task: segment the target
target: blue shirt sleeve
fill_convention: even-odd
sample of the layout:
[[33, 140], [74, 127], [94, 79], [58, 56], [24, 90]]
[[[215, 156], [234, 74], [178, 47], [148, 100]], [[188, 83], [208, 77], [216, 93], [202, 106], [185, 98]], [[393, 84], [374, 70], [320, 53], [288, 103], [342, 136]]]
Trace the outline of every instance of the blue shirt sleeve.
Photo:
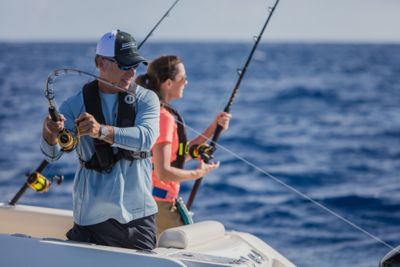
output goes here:
[[62, 154], [60, 146], [58, 144], [54, 145], [52, 145], [48, 144], [46, 140], [45, 140], [42, 135], [41, 139], [40, 146], [42, 154], [46, 157], [45, 158], [48, 162], [52, 162], [58, 160], [61, 156]]

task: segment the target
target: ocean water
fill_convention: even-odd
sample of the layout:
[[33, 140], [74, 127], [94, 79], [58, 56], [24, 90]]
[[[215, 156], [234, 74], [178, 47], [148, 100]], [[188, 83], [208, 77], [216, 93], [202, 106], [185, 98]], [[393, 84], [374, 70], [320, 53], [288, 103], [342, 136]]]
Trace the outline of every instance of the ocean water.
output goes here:
[[[338, 44], [301, 44], [261, 43], [248, 69], [231, 109], [232, 117], [230, 129], [221, 135], [216, 157], [222, 167], [205, 178], [192, 208], [195, 213], [194, 220], [212, 219], [222, 221], [227, 229], [250, 232], [268, 243], [299, 266], [333, 266], [375, 267], [392, 246], [400, 245], [400, 45]], [[71, 67], [95, 73], [93, 60], [95, 43], [0, 43], [0, 134], [1, 138], [0, 163], [0, 202], [8, 202], [25, 181], [25, 173], [33, 171], [43, 158], [38, 147], [43, 119], [47, 111], [47, 103], [43, 93], [46, 77], [53, 69]], [[178, 54], [184, 61], [189, 81], [183, 100], [173, 103], [183, 114], [190, 129], [188, 135], [193, 137], [207, 127], [217, 113], [222, 111], [237, 80], [237, 69], [242, 67], [251, 48], [250, 43], [153, 43], [149, 41], [142, 47], [142, 54], [151, 59], [163, 54]], [[59, 186], [53, 185], [48, 193], [40, 194], [28, 190], [18, 203], [69, 209], [72, 207], [71, 195], [72, 179], [77, 161], [70, 153], [44, 171], [45, 176], [65, 175], [65, 182]], [[64, 76], [54, 86], [57, 97], [76, 89], [88, 78]], [[187, 199], [193, 183], [189, 182], [182, 185], [182, 196]]]

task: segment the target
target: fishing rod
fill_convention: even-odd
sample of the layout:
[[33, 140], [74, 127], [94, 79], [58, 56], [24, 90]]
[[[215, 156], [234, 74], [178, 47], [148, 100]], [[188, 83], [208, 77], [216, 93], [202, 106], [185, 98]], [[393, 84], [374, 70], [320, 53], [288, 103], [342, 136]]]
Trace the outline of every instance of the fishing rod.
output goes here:
[[141, 47], [146, 41], [153, 33], [155, 30], [164, 19], [168, 16], [170, 12], [180, 0], [175, 0], [175, 1], [171, 6], [164, 14], [161, 18], [152, 29], [143, 40], [138, 46], [138, 49], [142, 48]]
[[[63, 176], [54, 176], [49, 180], [40, 173], [50, 164], [47, 160], [43, 160], [39, 165], [34, 172], [26, 174], [27, 180], [13, 198], [9, 202], [13, 207], [29, 187], [38, 192], [47, 192], [53, 181], [56, 181], [59, 185], [63, 180]], [[112, 87], [121, 89], [125, 92], [131, 93], [129, 91], [114, 85], [103, 79], [97, 76], [87, 72], [76, 69], [71, 69], [65, 68], [63, 69], [57, 69], [51, 72], [46, 81], [45, 91], [45, 95], [48, 100], [49, 104], [48, 110], [52, 120], [56, 122], [59, 121], [60, 116], [54, 102], [54, 92], [52, 88], [52, 85], [56, 77], [67, 74], [75, 73], [76, 74], [88, 76], [100, 80], [104, 83]], [[72, 135], [67, 129], [63, 129], [57, 137], [57, 141], [64, 151], [68, 152], [73, 150], [76, 146], [78, 142], [77, 138]], [[139, 50], [142, 46], [153, 33], [160, 24], [169, 14], [171, 10], [175, 7], [179, 0], [176, 0], [146, 36], [142, 42], [138, 46]]]
[[[280, 0], [276, 0], [273, 6], [268, 8], [269, 14], [265, 22], [259, 35], [255, 37], [255, 42], [249, 55], [242, 69], [238, 70], [239, 77], [237, 81], [231, 94], [227, 104], [223, 111], [229, 113], [234, 100], [236, 95], [238, 91], [242, 80], [252, 59], [254, 52], [255, 52], [263, 34]], [[212, 159], [212, 155], [216, 148], [216, 144], [222, 131], [222, 127], [218, 124], [214, 132], [212, 139], [209, 144], [205, 144], [195, 145], [190, 148], [190, 153], [193, 158], [197, 158], [200, 157], [206, 164]], [[190, 195], [186, 205], [188, 210], [190, 210], [197, 193], [202, 181], [203, 176], [195, 181]]]
[[55, 176], [50, 179], [50, 180], [45, 177], [41, 173], [47, 166], [50, 163], [44, 159], [34, 172], [26, 174], [27, 178], [27, 180], [13, 198], [9, 201], [9, 205], [15, 205], [16, 203], [19, 199], [25, 192], [28, 188], [30, 188], [37, 192], [41, 192], [42, 193], [47, 192], [47, 191], [53, 182], [56, 181], [58, 185], [61, 184], [64, 178], [63, 176]]

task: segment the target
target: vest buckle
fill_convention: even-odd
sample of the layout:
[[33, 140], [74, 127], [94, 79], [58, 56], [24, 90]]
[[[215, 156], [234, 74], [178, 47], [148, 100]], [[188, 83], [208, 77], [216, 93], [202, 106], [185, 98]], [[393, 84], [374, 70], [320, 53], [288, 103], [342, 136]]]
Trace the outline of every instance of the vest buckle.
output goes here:
[[146, 151], [140, 151], [139, 153], [139, 157], [142, 159], [144, 159], [152, 155], [150, 154], [152, 153], [150, 153]]

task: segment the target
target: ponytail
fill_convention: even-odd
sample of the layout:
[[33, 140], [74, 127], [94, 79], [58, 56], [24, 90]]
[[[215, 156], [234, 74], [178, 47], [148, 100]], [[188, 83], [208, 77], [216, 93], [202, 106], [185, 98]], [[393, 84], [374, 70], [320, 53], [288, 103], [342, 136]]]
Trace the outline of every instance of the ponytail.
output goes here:
[[162, 56], [152, 61], [149, 66], [146, 74], [141, 75], [136, 78], [135, 82], [139, 85], [150, 90], [154, 91], [158, 96], [161, 101], [163, 101], [161, 90], [161, 84], [168, 79], [174, 80], [177, 75], [179, 71], [177, 65], [182, 62], [177, 56], [173, 55], [165, 55], [167, 56]]

